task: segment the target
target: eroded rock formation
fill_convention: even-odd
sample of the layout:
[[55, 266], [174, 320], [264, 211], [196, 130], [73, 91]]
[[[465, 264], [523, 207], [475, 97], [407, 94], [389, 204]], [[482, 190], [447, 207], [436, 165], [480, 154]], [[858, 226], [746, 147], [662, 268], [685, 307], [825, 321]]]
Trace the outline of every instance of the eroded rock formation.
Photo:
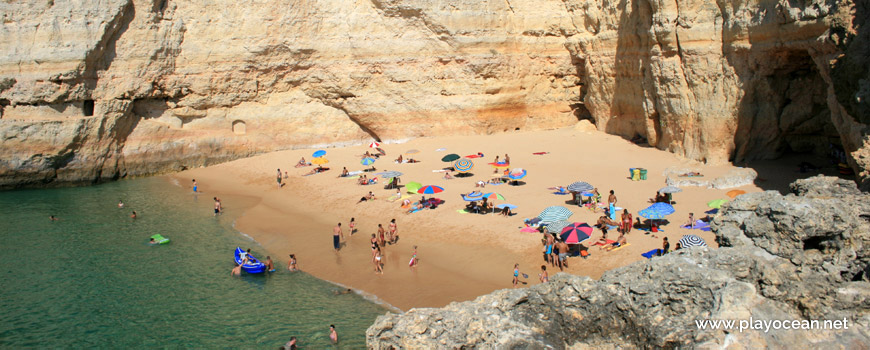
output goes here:
[[[367, 332], [368, 347], [376, 349], [403, 348], [630, 348], [773, 348], [778, 349], [813, 348], [821, 349], [864, 348], [870, 346], [870, 247], [870, 196], [858, 191], [854, 183], [833, 178], [817, 177], [796, 182], [792, 188], [798, 195], [783, 196], [774, 191], [739, 196], [723, 209], [712, 225], [720, 244], [719, 249], [695, 248], [684, 249], [608, 272], [599, 281], [559, 273], [548, 283], [528, 288], [501, 290], [469, 302], [453, 303], [442, 309], [413, 309], [401, 315], [389, 314], [379, 317]], [[695, 320], [750, 320], [849, 320], [849, 329], [832, 330], [806, 329], [699, 329]]]
[[571, 0], [426, 1], [418, 0], [294, 0], [272, 1], [77, 0], [1, 2], [0, 35], [0, 186], [88, 181], [182, 169], [273, 150], [315, 145], [360, 143], [369, 139], [394, 140], [427, 135], [484, 133], [569, 126], [586, 117], [595, 121], [597, 129], [627, 137], [644, 136], [652, 145], [695, 159], [714, 162], [776, 156], [785, 151], [827, 152], [830, 144], [843, 145], [862, 180], [870, 176], [864, 141], [870, 108], [866, 107], [867, 5], [849, 0], [764, 1], [632, 0], [613, 1]]

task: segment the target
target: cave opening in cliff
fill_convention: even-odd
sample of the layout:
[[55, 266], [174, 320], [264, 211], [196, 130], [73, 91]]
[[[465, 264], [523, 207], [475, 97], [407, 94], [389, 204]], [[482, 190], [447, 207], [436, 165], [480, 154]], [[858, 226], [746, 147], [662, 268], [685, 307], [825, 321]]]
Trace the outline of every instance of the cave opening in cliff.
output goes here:
[[842, 149], [840, 138], [831, 118], [831, 114], [827, 103], [827, 84], [822, 77], [815, 62], [806, 50], [784, 50], [772, 54], [767, 65], [752, 72], [752, 77], [746, 79], [747, 92], [740, 106], [737, 129], [735, 137], [734, 161], [766, 159], [775, 159], [790, 155], [814, 155], [820, 157], [828, 157], [838, 149]]
[[84, 116], [93, 116], [94, 113], [94, 109], [95, 105], [94, 100], [86, 100], [83, 102], [83, 106], [82, 108]]
[[245, 135], [246, 133], [246, 124], [244, 121], [240, 120], [234, 120], [232, 124], [232, 130], [234, 134], [239, 135]]

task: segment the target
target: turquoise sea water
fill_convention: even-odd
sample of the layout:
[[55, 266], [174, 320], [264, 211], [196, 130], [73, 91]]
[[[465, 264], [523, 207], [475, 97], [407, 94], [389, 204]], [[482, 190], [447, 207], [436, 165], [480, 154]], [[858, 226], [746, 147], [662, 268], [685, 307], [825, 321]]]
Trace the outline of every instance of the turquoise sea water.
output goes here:
[[[233, 249], [237, 246], [251, 248], [255, 256], [265, 258], [263, 249], [233, 229], [231, 216], [212, 217], [212, 196], [206, 194], [194, 195], [187, 189], [172, 185], [165, 177], [123, 181], [91, 187], [0, 192], [0, 298], [0, 348], [167, 348], [277, 348], [296, 335], [304, 349], [332, 348], [327, 339], [328, 326], [335, 323], [340, 339], [338, 348], [363, 348], [365, 329], [386, 309], [355, 294], [334, 294], [339, 287], [302, 273], [287, 272], [284, 266], [277, 266], [278, 272], [266, 276], [256, 275], [230, 276]], [[171, 239], [168, 245], [148, 246], [148, 237], [158, 232]], [[135, 220], [128, 217], [133, 209], [140, 215]], [[124, 210], [117, 207], [119, 198], [126, 203]], [[60, 220], [51, 222], [49, 215], [56, 215]]]

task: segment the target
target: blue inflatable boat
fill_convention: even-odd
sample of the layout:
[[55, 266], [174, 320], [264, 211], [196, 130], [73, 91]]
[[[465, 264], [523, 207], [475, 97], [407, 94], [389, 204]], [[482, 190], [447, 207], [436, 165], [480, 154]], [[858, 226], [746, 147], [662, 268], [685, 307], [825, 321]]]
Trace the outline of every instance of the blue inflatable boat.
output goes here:
[[[242, 266], [242, 270], [248, 273], [254, 274], [259, 273], [263, 273], [266, 269], [266, 265], [255, 258], [252, 255], [248, 257], [248, 262]], [[236, 248], [234, 255], [234, 260], [237, 265], [242, 263], [242, 255], [246, 252], [239, 247]]]

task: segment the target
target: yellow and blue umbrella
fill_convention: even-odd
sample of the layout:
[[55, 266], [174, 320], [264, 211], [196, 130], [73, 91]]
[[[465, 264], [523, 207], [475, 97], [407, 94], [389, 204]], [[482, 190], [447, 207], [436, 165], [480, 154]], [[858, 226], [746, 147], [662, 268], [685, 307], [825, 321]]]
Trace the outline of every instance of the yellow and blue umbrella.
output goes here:
[[474, 164], [473, 163], [470, 159], [463, 158], [458, 160], [454, 163], [454, 166], [455, 170], [461, 173], [465, 173], [469, 171], [473, 168]]
[[374, 158], [366, 157], [367, 158], [363, 158], [361, 162], [362, 165], [370, 165], [374, 163], [375, 161], [375, 159]]
[[319, 157], [312, 160], [312, 163], [316, 164], [321, 165], [325, 164], [329, 162], [326, 158]]

